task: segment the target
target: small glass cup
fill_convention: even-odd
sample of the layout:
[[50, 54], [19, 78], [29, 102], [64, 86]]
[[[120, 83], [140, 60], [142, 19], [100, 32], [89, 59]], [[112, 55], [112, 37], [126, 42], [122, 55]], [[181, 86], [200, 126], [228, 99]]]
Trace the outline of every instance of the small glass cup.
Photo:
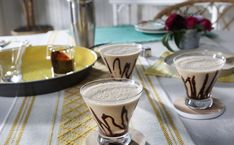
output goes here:
[[112, 78], [130, 78], [134, 69], [137, 59], [139, 55], [142, 50], [142, 45], [138, 44], [113, 44], [105, 46], [104, 47], [100, 49], [100, 53], [105, 64], [108, 68], [109, 71]]
[[16, 83], [22, 81], [21, 67], [22, 63], [22, 57], [24, 53], [26, 46], [27, 48], [28, 42], [26, 41], [11, 41], [9, 44], [0, 50], [0, 62], [2, 74], [2, 76], [1, 78], [3, 82], [12, 82]]
[[50, 57], [53, 70], [55, 76], [66, 74], [73, 72], [75, 69], [75, 52], [74, 48], [70, 46], [60, 45], [50, 45], [49, 48], [51, 56]]
[[212, 96], [211, 93], [213, 87], [220, 73], [220, 71], [224, 65], [226, 60], [223, 56], [216, 53], [205, 51], [203, 52], [194, 52], [181, 54], [174, 58], [174, 62], [176, 67], [176, 69], [182, 80], [185, 87], [187, 96], [185, 100], [185, 104], [189, 107], [193, 109], [206, 109], [212, 106], [213, 102]]
[[141, 84], [133, 80], [127, 79], [102, 79], [100, 80], [93, 81], [86, 84], [81, 87], [80, 92], [84, 100], [85, 101], [98, 125], [99, 131], [98, 141], [100, 145], [112, 144], [116, 144], [127, 145], [132, 141], [128, 132], [129, 126], [129, 122], [137, 104], [142, 92], [143, 88]]

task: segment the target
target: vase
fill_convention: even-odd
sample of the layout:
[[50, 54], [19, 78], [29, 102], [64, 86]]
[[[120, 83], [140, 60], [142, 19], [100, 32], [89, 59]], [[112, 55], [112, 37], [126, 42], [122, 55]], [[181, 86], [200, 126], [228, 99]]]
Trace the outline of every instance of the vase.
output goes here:
[[198, 48], [199, 46], [200, 38], [201, 34], [195, 30], [186, 30], [184, 34], [183, 34], [178, 47], [181, 49], [189, 49]]

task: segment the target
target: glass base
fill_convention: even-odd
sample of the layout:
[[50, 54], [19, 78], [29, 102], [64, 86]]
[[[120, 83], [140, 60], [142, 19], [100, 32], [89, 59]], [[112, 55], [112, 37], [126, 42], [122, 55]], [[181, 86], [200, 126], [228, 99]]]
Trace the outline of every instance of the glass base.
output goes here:
[[22, 75], [20, 74], [13, 74], [15, 75], [10, 75], [2, 77], [2, 81], [5, 82], [11, 82], [16, 83], [21, 82], [22, 78]]
[[196, 100], [188, 98], [185, 99], [185, 104], [189, 107], [193, 109], [205, 109], [210, 108], [213, 104], [213, 100], [210, 96], [210, 98], [201, 100]]
[[109, 144], [116, 145], [129, 145], [131, 141], [130, 135], [127, 133], [126, 134], [118, 137], [109, 137], [103, 136], [99, 134], [98, 137], [98, 141], [100, 145], [111, 145]]

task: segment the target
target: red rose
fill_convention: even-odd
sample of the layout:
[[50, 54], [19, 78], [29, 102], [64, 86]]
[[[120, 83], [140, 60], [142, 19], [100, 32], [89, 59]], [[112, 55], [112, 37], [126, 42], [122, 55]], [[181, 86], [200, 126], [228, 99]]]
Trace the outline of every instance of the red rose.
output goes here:
[[170, 15], [167, 19], [165, 23], [166, 29], [166, 30], [171, 31], [177, 30], [185, 28], [184, 21], [185, 23], [185, 18], [180, 15], [174, 13]]
[[191, 29], [195, 28], [195, 27], [198, 23], [198, 19], [196, 17], [190, 16], [188, 17], [187, 17], [185, 21], [185, 25], [187, 29]]
[[199, 23], [203, 28], [204, 30], [211, 31], [212, 27], [212, 26], [211, 22], [207, 19], [203, 18], [205, 19], [202, 19]]

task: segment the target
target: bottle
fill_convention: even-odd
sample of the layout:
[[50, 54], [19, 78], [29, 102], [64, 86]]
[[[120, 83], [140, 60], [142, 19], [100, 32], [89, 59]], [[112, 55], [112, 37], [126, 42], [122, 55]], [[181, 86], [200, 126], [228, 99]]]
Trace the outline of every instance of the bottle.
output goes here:
[[95, 34], [95, 8], [94, 1], [92, 0], [66, 0], [68, 1], [71, 15], [72, 30], [74, 38], [75, 38], [76, 45], [82, 46], [85, 47], [90, 48], [94, 46]]

